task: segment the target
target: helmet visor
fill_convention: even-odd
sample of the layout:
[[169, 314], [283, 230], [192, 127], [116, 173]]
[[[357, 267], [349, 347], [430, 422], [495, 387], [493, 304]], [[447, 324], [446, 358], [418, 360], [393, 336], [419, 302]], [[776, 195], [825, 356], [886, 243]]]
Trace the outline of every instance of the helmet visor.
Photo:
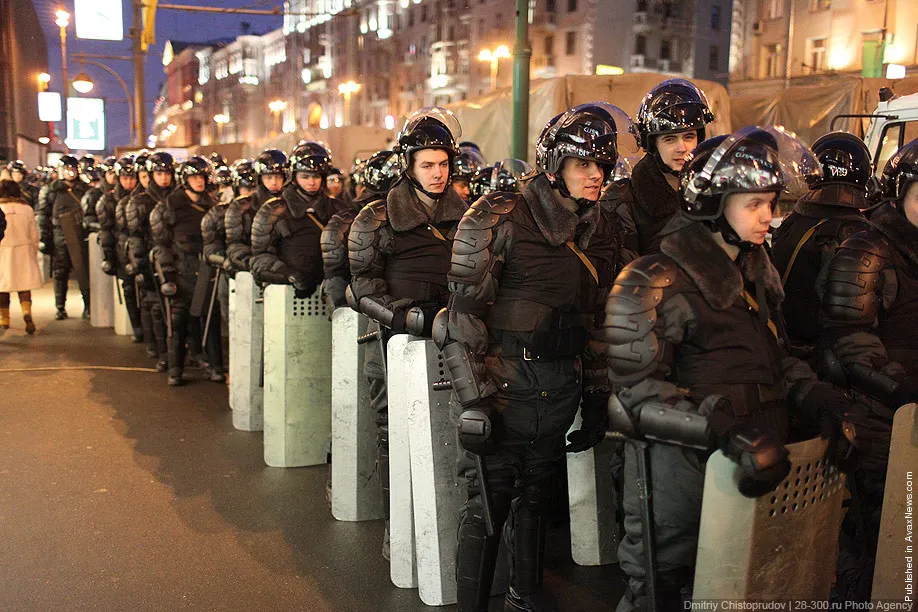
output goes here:
[[398, 141], [405, 135], [411, 132], [423, 121], [432, 119], [437, 121], [444, 125], [450, 133], [454, 141], [458, 140], [462, 133], [460, 122], [453, 112], [447, 109], [437, 106], [428, 106], [417, 110], [408, 117], [397, 139]]

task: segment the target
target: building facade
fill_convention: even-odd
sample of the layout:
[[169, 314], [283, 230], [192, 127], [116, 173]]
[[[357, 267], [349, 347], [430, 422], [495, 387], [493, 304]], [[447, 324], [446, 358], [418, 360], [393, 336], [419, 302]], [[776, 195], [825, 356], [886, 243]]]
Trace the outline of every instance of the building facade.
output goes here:
[[[511, 0], [286, 0], [283, 27], [263, 35], [243, 35], [233, 41], [173, 46], [178, 52], [165, 54], [169, 103], [158, 111], [153, 135], [172, 146], [251, 141], [272, 133], [355, 125], [393, 128], [401, 117], [423, 106], [449, 104], [511, 86], [516, 28], [515, 2]], [[599, 73], [652, 72], [725, 81], [730, 50], [731, 0], [530, 0], [528, 13], [532, 79]], [[190, 126], [184, 127], [173, 118], [179, 115]]]

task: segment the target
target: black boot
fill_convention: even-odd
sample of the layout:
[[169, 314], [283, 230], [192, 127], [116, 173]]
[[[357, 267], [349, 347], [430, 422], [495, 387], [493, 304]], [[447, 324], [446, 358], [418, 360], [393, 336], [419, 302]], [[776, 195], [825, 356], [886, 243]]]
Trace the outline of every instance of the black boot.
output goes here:
[[67, 287], [68, 279], [55, 276], [54, 279], [54, 289], [57, 312], [55, 318], [57, 320], [63, 320], [68, 318], [65, 308], [67, 292]]
[[522, 495], [514, 501], [513, 518], [505, 534], [509, 548], [512, 552], [510, 584], [505, 600], [504, 612], [555, 612], [560, 610], [556, 601], [542, 586], [542, 565], [544, 545], [544, 524], [542, 515], [546, 506], [548, 490], [540, 484], [524, 488]]
[[383, 425], [378, 428], [377, 433], [377, 473], [379, 480], [383, 502], [384, 512], [384, 516], [387, 520], [382, 547], [382, 556], [389, 561], [390, 555], [388, 523], [390, 504], [390, 487], [389, 454], [388, 425]]

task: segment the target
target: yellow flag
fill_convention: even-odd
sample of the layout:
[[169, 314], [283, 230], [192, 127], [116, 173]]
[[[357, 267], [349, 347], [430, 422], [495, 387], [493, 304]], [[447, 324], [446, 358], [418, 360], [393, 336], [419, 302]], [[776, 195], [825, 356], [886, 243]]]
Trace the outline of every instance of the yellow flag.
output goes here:
[[141, 47], [142, 51], [146, 51], [150, 45], [155, 44], [155, 15], [158, 0], [144, 0], [143, 5], [142, 17], [143, 23], [143, 29], [141, 37]]

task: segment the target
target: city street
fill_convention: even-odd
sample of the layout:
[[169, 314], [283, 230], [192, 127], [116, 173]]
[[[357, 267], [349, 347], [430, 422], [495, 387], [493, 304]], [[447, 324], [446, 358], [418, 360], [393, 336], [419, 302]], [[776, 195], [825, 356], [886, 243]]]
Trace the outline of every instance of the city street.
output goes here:
[[[260, 434], [240, 432], [232, 427], [225, 386], [206, 382], [202, 371], [190, 370], [194, 383], [177, 389], [166, 387], [164, 375], [153, 372], [142, 346], [79, 319], [79, 293], [71, 282], [68, 321], [55, 322], [51, 286], [34, 293], [37, 336], [25, 336], [16, 302], [12, 308], [13, 328], [0, 337], [0, 562], [3, 569], [0, 609], [15, 611], [54, 610], [154, 611], [175, 610], [378, 610], [405, 611], [426, 609], [415, 591], [393, 587], [380, 552], [383, 522], [345, 523], [334, 521], [325, 502], [326, 468], [275, 469], [264, 466]], [[572, 565], [563, 529], [549, 532], [546, 579], [566, 611], [612, 610], [624, 588], [618, 567], [582, 568]], [[494, 598], [491, 610], [502, 609], [502, 599]]]

